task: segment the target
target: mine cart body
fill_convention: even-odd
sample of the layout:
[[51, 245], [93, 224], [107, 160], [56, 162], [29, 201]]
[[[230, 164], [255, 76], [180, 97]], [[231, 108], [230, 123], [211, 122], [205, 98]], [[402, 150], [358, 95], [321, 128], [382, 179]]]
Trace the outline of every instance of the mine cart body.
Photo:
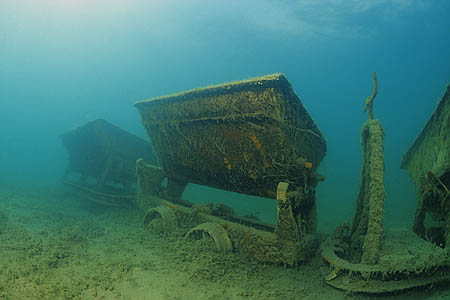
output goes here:
[[[433, 240], [436, 244], [450, 248], [450, 134], [450, 85], [447, 85], [445, 92], [424, 128], [408, 151], [405, 155], [401, 164], [401, 167], [408, 170], [412, 177], [419, 191], [419, 199], [415, 217], [414, 228], [415, 232], [428, 240]], [[438, 222], [442, 225], [429, 228], [425, 228], [424, 220], [427, 212], [434, 222]]]
[[[166, 232], [175, 218], [179, 227], [193, 226], [186, 236], [211, 236], [220, 250], [239, 249], [261, 261], [291, 265], [304, 261], [313, 255], [316, 243], [315, 234], [316, 211], [315, 200], [315, 188], [321, 177], [315, 173], [327, 150], [324, 137], [295, 94], [288, 80], [280, 73], [247, 80], [223, 84], [184, 92], [173, 95], [136, 102], [161, 167], [154, 167], [140, 159], [137, 163], [138, 185], [138, 206], [150, 208], [144, 219], [144, 224], [151, 224], [153, 219], [163, 219], [155, 224], [164, 224], [163, 228]], [[275, 225], [266, 224], [247, 218], [234, 215], [233, 211], [222, 204], [208, 204], [192, 208], [181, 199], [182, 191], [188, 182], [236, 192], [276, 199], [277, 203], [277, 221]], [[167, 187], [160, 187], [164, 177], [168, 178]], [[171, 200], [166, 203], [161, 198]]]
[[[69, 161], [64, 178], [66, 182], [104, 195], [111, 194], [111, 196], [124, 194], [131, 195], [134, 193], [136, 182], [136, 160], [144, 157], [147, 161], [157, 164], [152, 148], [150, 143], [102, 119], [98, 119], [80, 126], [61, 135], [62, 142], [68, 152], [69, 157]], [[76, 181], [68, 181], [70, 173], [76, 173], [80, 174], [80, 180]]]
[[198, 89], [135, 103], [141, 114], [143, 123], [146, 128], [161, 166], [169, 178], [183, 182], [191, 182], [241, 193], [271, 198], [275, 198], [277, 185], [281, 181], [290, 183], [294, 189], [298, 184], [303, 186], [310, 173], [316, 169], [326, 153], [326, 145], [322, 134], [308, 114], [286, 78], [279, 73], [267, 76]]
[[445, 92], [432, 115], [419, 135], [404, 157], [401, 164], [401, 168], [408, 170], [417, 185], [420, 186], [421, 178], [430, 170], [437, 175], [446, 177], [447, 183], [450, 183], [450, 94], [450, 85], [447, 85]]

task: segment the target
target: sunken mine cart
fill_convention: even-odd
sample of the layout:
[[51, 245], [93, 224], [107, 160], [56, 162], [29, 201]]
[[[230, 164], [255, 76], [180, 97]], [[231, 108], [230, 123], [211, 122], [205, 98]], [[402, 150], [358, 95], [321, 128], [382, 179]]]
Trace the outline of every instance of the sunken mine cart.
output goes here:
[[143, 158], [152, 163], [157, 163], [150, 143], [102, 119], [97, 119], [75, 128], [61, 135], [62, 142], [68, 152], [69, 163], [63, 177], [63, 182], [91, 200], [101, 204], [113, 206], [124, 206], [134, 205], [136, 201], [136, 162], [137, 158]]
[[[401, 164], [401, 168], [408, 170], [412, 177], [418, 189], [419, 197], [414, 223], [414, 230], [416, 234], [450, 251], [450, 141], [450, 85], [447, 85], [445, 92], [437, 107], [421, 132], [413, 144], [405, 155]], [[425, 221], [427, 214], [433, 222], [426, 227]]]
[[[321, 177], [315, 173], [327, 150], [324, 137], [297, 97], [287, 79], [282, 74], [274, 74], [252, 79], [196, 89], [172, 95], [137, 102], [135, 105], [139, 110], [161, 167], [156, 167], [141, 160], [137, 161], [138, 186], [139, 190], [138, 204], [145, 208], [150, 208], [144, 218], [146, 224], [158, 223], [166, 232], [179, 228], [190, 228], [185, 238], [210, 237], [218, 248], [223, 251], [239, 250], [252, 255], [260, 261], [293, 265], [306, 260], [315, 249], [315, 227], [316, 219], [315, 188]], [[188, 182], [240, 193], [276, 199], [278, 208], [275, 226], [236, 216], [224, 204], [193, 206], [181, 199], [182, 192]], [[160, 186], [164, 178], [168, 178], [167, 187]]]

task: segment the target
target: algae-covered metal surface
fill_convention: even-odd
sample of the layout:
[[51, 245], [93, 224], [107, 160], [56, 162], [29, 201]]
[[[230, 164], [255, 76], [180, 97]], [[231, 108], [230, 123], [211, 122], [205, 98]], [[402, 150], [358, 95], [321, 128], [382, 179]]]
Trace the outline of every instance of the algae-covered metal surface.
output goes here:
[[[213, 205], [198, 204], [188, 208], [181, 205], [177, 205], [173, 203], [155, 196], [148, 196], [141, 200], [146, 201], [149, 208], [144, 217], [144, 225], [148, 228], [158, 232], [164, 231], [168, 233], [173, 231], [173, 227], [177, 227], [179, 232], [186, 231], [185, 236], [186, 240], [191, 240], [204, 239], [212, 241], [215, 248], [222, 252], [240, 252], [261, 262], [267, 263], [282, 264], [286, 266], [294, 266], [306, 261], [313, 257], [316, 249], [316, 241], [312, 235], [304, 232], [300, 232], [305, 235], [299, 236], [300, 240], [286, 240], [287, 236], [279, 231], [287, 232], [284, 230], [279, 230], [271, 228], [259, 229], [235, 221], [223, 219], [221, 216], [212, 214], [213, 211], [217, 211], [218, 207], [214, 208]], [[171, 229], [167, 229], [167, 224], [170, 224]], [[173, 210], [173, 214], [168, 212]], [[280, 223], [276, 225], [280, 228]]]
[[276, 198], [277, 185], [281, 181], [290, 183], [292, 187], [308, 185], [326, 152], [326, 145], [324, 137], [294, 92], [290, 84], [282, 74], [274, 74], [266, 76], [192, 90], [172, 95], [137, 102], [135, 105], [140, 111], [143, 123], [146, 128], [161, 166], [168, 177], [181, 182], [191, 182], [232, 191], [271, 198]]
[[[424, 128], [408, 151], [405, 155], [401, 164], [401, 168], [408, 170], [416, 184], [418, 188], [419, 193], [418, 201], [414, 223], [414, 230], [417, 234], [430, 241], [442, 247], [450, 249], [450, 140], [450, 85], [447, 85], [445, 92]], [[436, 224], [426, 227], [425, 220], [427, 213]]]
[[[78, 182], [72, 181], [70, 185], [74, 186], [80, 184], [83, 190], [89, 189], [93, 191], [97, 192], [97, 196], [108, 196], [103, 193], [109, 193], [114, 190], [113, 194], [118, 190], [122, 194], [134, 194], [134, 187], [136, 184], [136, 159], [143, 158], [154, 164], [157, 163], [150, 143], [106, 121], [102, 119], [98, 119], [82, 125], [61, 135], [62, 142], [68, 152], [69, 158], [69, 163], [66, 170], [65, 179], [69, 177], [70, 173], [79, 173], [81, 177]], [[121, 185], [121, 189], [116, 189]], [[88, 180], [92, 178], [95, 180]]]
[[385, 232], [385, 239], [379, 252], [378, 264], [354, 263], [345, 259], [343, 255], [347, 249], [346, 237], [340, 233], [350, 230], [350, 228], [340, 228], [336, 230], [335, 235], [322, 245], [322, 258], [329, 263], [332, 270], [326, 278], [327, 284], [350, 293], [381, 294], [394, 293], [420, 287], [429, 286], [450, 280], [450, 259], [447, 251], [423, 240], [410, 231], [404, 230]]
[[351, 231], [351, 241], [350, 250], [351, 260], [360, 262], [366, 264], [377, 264], [382, 241], [383, 229], [385, 192], [384, 191], [384, 166], [383, 143], [383, 130], [379, 120], [374, 120], [369, 118], [361, 128], [361, 142], [363, 149], [363, 158], [361, 176], [360, 189], [356, 203], [356, 210]]
[[[408, 170], [418, 187], [423, 176], [430, 170], [438, 176], [450, 171], [450, 83], [446, 89], [434, 112], [413, 144], [403, 158], [401, 168]], [[450, 178], [447, 178], [447, 183], [450, 183]]]

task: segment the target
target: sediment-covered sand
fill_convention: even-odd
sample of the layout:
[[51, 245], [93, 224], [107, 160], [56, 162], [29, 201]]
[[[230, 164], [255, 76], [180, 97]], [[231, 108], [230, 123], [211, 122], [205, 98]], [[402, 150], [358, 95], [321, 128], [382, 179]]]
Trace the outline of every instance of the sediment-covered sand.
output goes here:
[[[366, 296], [345, 294], [328, 286], [323, 279], [329, 270], [318, 255], [307, 264], [294, 268], [260, 264], [238, 253], [224, 255], [216, 253], [205, 242], [185, 242], [182, 231], [170, 236], [149, 231], [142, 226], [143, 212], [130, 208], [119, 208], [103, 207], [83, 200], [61, 187], [33, 187], [1, 186], [0, 194], [0, 299], [149, 299], [309, 299], [367, 299]], [[450, 299], [450, 291], [441, 286], [424, 292], [413, 291], [406, 294], [384, 297], [384, 299]]]

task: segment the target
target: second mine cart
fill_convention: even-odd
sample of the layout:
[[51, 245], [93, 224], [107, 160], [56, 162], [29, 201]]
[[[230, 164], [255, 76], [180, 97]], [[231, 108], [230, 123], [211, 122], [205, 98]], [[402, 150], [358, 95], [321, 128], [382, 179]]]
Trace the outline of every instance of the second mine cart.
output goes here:
[[[64, 175], [64, 182], [82, 192], [92, 200], [109, 205], [128, 205], [134, 203], [135, 199], [136, 171], [135, 163], [138, 158], [143, 158], [151, 163], [156, 164], [156, 159], [153, 153], [150, 143], [102, 119], [97, 119], [77, 127], [61, 135], [62, 142], [68, 152], [69, 162]], [[77, 174], [79, 178], [75, 179], [73, 174]]]

